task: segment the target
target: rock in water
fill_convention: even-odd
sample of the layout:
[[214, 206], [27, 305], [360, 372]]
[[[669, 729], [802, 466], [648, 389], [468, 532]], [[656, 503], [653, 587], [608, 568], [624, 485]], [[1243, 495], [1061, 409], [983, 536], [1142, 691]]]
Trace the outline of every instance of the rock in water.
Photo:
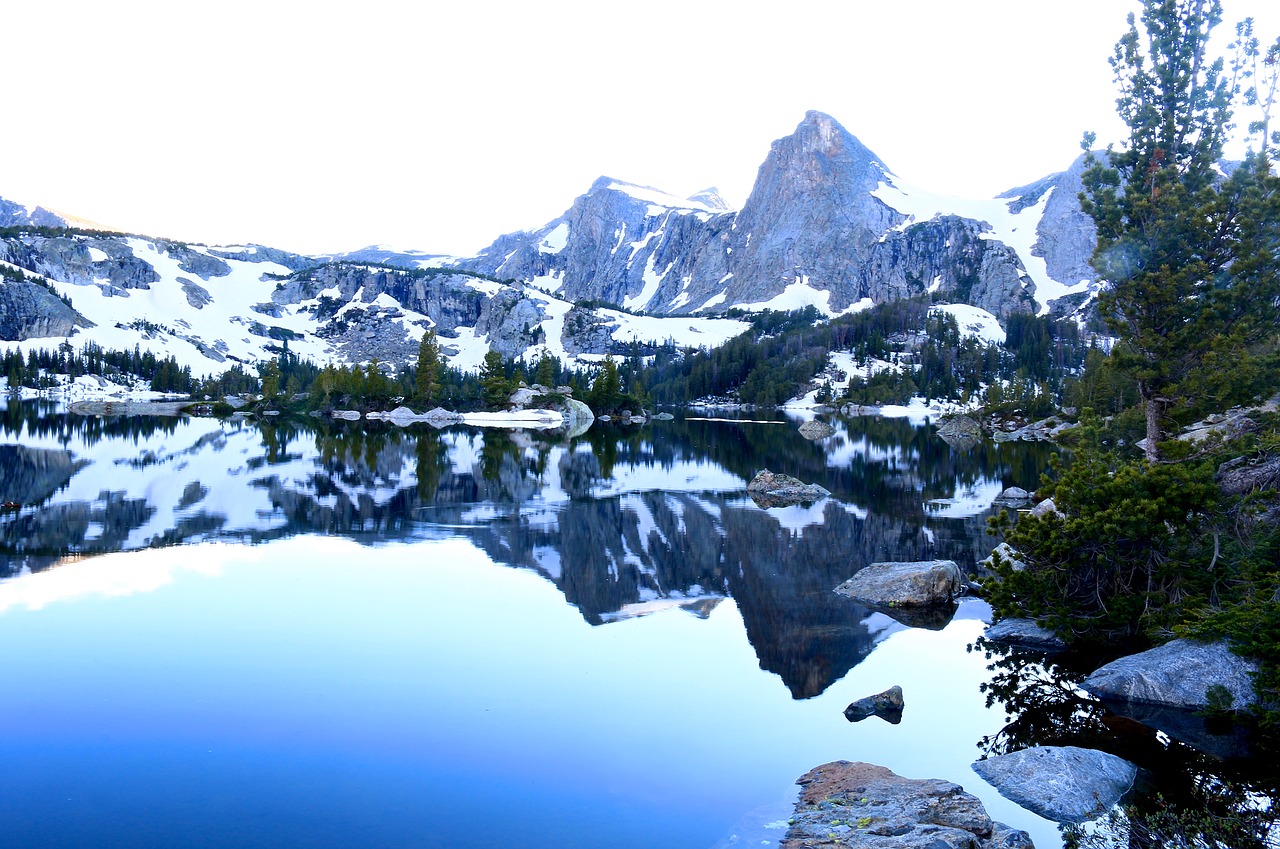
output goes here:
[[815, 484], [806, 484], [793, 477], [783, 474], [775, 474], [764, 468], [747, 484], [747, 492], [756, 504], [762, 507], [784, 506], [794, 504], [816, 501], [830, 494], [825, 488]]
[[951, 560], [871, 563], [835, 589], [836, 592], [854, 599], [884, 606], [923, 606], [948, 604], [964, 588], [964, 579], [957, 564]]
[[805, 438], [812, 441], [829, 437], [835, 433], [835, 428], [829, 424], [816, 420], [812, 420], [806, 422], [799, 427], [799, 433]]
[[858, 762], [838, 761], [815, 768], [797, 781], [803, 788], [787, 833], [781, 842], [782, 849], [861, 847], [883, 847], [887, 849], [1035, 849], [1029, 835], [992, 820], [979, 800], [954, 783], [937, 779], [906, 779], [881, 766]]
[[1230, 696], [1230, 708], [1239, 710], [1250, 706], [1257, 702], [1251, 675], [1259, 670], [1257, 664], [1233, 654], [1225, 642], [1203, 643], [1187, 639], [1178, 639], [1142, 653], [1120, 658], [1100, 668], [1085, 679], [1081, 686], [1091, 694], [1110, 700], [1193, 709], [1204, 708], [1218, 701], [1207, 694], [1210, 688]]
[[977, 444], [982, 438], [981, 428], [976, 421], [966, 416], [958, 415], [943, 420], [936, 428], [938, 436], [954, 448], [967, 449]]
[[987, 628], [984, 637], [993, 642], [1051, 652], [1063, 651], [1067, 644], [1057, 635], [1030, 619], [1020, 618], [1003, 619]]
[[991, 784], [1005, 797], [1043, 817], [1062, 823], [1079, 823], [1103, 815], [1130, 789], [1138, 771], [1132, 763], [1100, 751], [1075, 747], [1044, 747], [1026, 749], [976, 762], [972, 766], [975, 772]]
[[844, 711], [844, 715], [849, 722], [857, 722], [872, 716], [878, 716], [891, 724], [900, 724], [904, 705], [903, 691], [900, 686], [895, 685], [884, 692], [858, 700], [850, 704]]

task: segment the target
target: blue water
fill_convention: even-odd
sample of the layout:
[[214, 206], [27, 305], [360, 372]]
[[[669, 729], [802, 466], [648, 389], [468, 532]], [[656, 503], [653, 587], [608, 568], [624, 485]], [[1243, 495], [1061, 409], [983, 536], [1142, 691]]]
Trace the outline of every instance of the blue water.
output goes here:
[[[545, 577], [500, 565], [462, 538], [368, 547], [344, 539], [300, 536], [264, 545], [209, 544], [107, 555], [0, 582], [0, 716], [0, 845], [54, 847], [708, 847], [776, 843], [796, 794], [793, 781], [814, 766], [839, 758], [880, 762], [907, 776], [954, 779], [982, 797], [993, 817], [1033, 831], [1039, 847], [1058, 845], [1056, 828], [1002, 799], [969, 770], [978, 739], [1003, 725], [1003, 713], [985, 708], [976, 684], [985, 675], [984, 659], [964, 648], [981, 630], [985, 606], [971, 601], [943, 631], [899, 630], [883, 639], [864, 661], [814, 699], [795, 700], [777, 676], [761, 669], [735, 602], [725, 598], [704, 619], [678, 608], [593, 628]], [[872, 719], [852, 726], [841, 715], [846, 703], [894, 684], [905, 687], [907, 706], [901, 726]]]

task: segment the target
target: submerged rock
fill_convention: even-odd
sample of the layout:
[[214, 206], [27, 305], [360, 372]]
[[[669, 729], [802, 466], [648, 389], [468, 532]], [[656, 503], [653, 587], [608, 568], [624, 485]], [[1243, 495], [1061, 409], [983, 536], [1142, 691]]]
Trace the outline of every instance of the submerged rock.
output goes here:
[[976, 762], [972, 766], [975, 772], [997, 789], [1001, 795], [1043, 817], [1062, 823], [1079, 823], [1103, 815], [1128, 791], [1137, 775], [1137, 769], [1132, 763], [1101, 751], [1076, 747], [1044, 747], [1030, 748]]
[[904, 707], [903, 689], [896, 685], [883, 692], [860, 699], [848, 705], [844, 711], [844, 715], [849, 722], [858, 722], [871, 716], [878, 716], [891, 724], [900, 724]]
[[949, 604], [964, 588], [964, 579], [957, 564], [951, 560], [871, 563], [835, 589], [836, 592], [854, 599], [888, 607], [911, 607]]
[[1066, 649], [1066, 643], [1057, 635], [1030, 619], [1015, 618], [1003, 620], [987, 628], [984, 637], [993, 642], [1044, 651], [1060, 651]]
[[[1141, 653], [1120, 658], [1101, 667], [1085, 679], [1081, 686], [1091, 694], [1114, 701], [1195, 709], [1217, 705], [1239, 710], [1253, 705], [1257, 700], [1252, 677], [1258, 670], [1258, 664], [1233, 654], [1225, 642], [1203, 643], [1188, 639], [1179, 639]], [[1229, 704], [1221, 705], [1222, 699], [1211, 695], [1211, 690], [1226, 698]]]
[[830, 494], [828, 490], [816, 484], [805, 484], [796, 478], [783, 474], [775, 474], [764, 468], [747, 484], [747, 492], [756, 504], [762, 507], [783, 506], [816, 501]]
[[968, 793], [960, 785], [941, 779], [905, 779], [884, 767], [868, 763], [839, 761], [816, 767], [796, 782], [803, 788], [785, 837], [781, 842], [782, 849], [800, 849], [804, 847], [883, 847], [887, 849], [1035, 849], [1029, 835], [992, 820], [979, 799]]

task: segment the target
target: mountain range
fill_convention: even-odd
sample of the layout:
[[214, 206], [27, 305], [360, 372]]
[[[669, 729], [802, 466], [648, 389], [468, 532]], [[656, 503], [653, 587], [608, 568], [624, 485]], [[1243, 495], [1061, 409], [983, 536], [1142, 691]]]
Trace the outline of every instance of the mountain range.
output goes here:
[[262, 246], [209, 246], [74, 227], [83, 225], [57, 213], [0, 200], [0, 340], [29, 348], [92, 340], [108, 348], [152, 350], [204, 374], [271, 356], [283, 346], [320, 363], [412, 360], [425, 329], [434, 328], [453, 364], [473, 370], [491, 347], [512, 358], [544, 350], [571, 361], [590, 361], [640, 342], [715, 347], [747, 327], [735, 311], [790, 310], [811, 304], [829, 316], [928, 292], [937, 303], [968, 304], [1003, 319], [1016, 312], [1071, 314], [1097, 287], [1090, 265], [1095, 230], [1077, 203], [1083, 157], [1062, 172], [986, 200], [949, 199], [908, 185], [832, 117], [810, 111], [792, 134], [773, 143], [742, 210], [731, 210], [713, 188], [685, 199], [602, 176], [559, 217], [538, 229], [501, 236], [474, 257], [451, 257], [373, 246], [344, 254], [304, 256]]

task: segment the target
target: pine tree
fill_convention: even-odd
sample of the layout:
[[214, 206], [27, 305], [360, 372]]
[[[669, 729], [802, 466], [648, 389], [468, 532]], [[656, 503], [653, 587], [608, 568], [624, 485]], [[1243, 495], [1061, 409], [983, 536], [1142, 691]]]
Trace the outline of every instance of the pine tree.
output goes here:
[[482, 387], [484, 404], [488, 407], [495, 408], [504, 405], [511, 391], [501, 353], [490, 349], [484, 358], [480, 373], [480, 382]]
[[1098, 246], [1092, 263], [1109, 285], [1099, 302], [1109, 326], [1121, 336], [1116, 362], [1135, 377], [1145, 409], [1148, 460], [1154, 462], [1171, 417], [1234, 400], [1260, 388], [1254, 380], [1219, 381], [1213, 376], [1225, 366], [1256, 378], [1256, 346], [1275, 335], [1280, 278], [1275, 245], [1280, 228], [1280, 191], [1265, 151], [1252, 155], [1224, 179], [1219, 165], [1240, 86], [1225, 72], [1223, 60], [1208, 60], [1208, 37], [1222, 17], [1219, 0], [1144, 0], [1140, 29], [1133, 14], [1110, 62], [1121, 90], [1117, 109], [1131, 132], [1125, 147], [1094, 158], [1084, 177], [1083, 207], [1097, 224]]
[[427, 330], [420, 344], [415, 375], [416, 385], [415, 398], [424, 409], [433, 406], [438, 400], [441, 390], [440, 376], [442, 365], [440, 351], [434, 330]]

